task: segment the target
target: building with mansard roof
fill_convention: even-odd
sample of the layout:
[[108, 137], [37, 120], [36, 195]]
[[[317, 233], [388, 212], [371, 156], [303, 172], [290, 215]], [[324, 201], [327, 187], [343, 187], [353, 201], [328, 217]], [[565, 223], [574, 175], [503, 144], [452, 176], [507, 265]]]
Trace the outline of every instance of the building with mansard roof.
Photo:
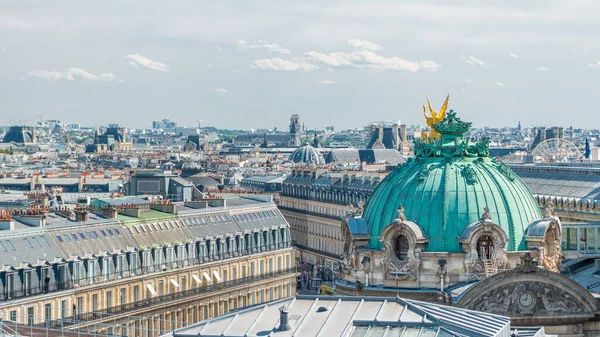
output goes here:
[[132, 197], [94, 200], [91, 207], [63, 208], [50, 212], [37, 209], [0, 212], [0, 313], [4, 319], [23, 324], [46, 325], [67, 330], [134, 336], [157, 336], [200, 320], [224, 314], [237, 308], [295, 295], [295, 277], [289, 226], [269, 196], [254, 194], [211, 198], [178, 203], [167, 201], [150, 201]]

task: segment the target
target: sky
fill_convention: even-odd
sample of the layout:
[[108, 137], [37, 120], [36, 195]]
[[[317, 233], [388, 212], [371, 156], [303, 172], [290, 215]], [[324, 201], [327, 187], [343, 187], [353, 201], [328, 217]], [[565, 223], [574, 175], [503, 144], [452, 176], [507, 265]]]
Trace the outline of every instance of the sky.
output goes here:
[[169, 118], [181, 125], [205, 125], [235, 129], [287, 127], [290, 115], [297, 113], [309, 129], [333, 125], [338, 129], [361, 127], [371, 122], [399, 120], [407, 124], [425, 124], [421, 109], [427, 94], [438, 109], [447, 94], [451, 94], [449, 107], [475, 126], [515, 126], [520, 120], [523, 125], [600, 127], [600, 113], [595, 111], [595, 95], [600, 87], [600, 0], [463, 1], [383, 0], [346, 1], [328, 0], [160, 1], [0, 0], [0, 124], [29, 124], [40, 119], [95, 126], [117, 123], [129, 127], [150, 127], [152, 120]]

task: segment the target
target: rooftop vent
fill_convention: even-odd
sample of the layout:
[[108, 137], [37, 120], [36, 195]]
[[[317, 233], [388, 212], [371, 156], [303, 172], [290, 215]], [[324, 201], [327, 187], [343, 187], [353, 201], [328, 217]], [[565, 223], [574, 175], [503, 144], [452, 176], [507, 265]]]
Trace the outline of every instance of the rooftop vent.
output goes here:
[[325, 307], [322, 306], [318, 308], [317, 311], [318, 312], [325, 312], [329, 310]]
[[288, 318], [289, 312], [289, 308], [285, 305], [280, 308], [279, 307], [280, 313], [280, 325], [278, 329], [280, 331], [287, 331], [291, 330], [291, 325], [290, 327]]

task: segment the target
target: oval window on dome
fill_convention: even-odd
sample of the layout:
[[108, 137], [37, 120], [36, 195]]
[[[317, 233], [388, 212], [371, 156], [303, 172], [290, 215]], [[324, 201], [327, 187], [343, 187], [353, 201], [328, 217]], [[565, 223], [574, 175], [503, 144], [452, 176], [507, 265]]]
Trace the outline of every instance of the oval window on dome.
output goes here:
[[398, 235], [400, 236], [397, 236], [394, 243], [395, 253], [397, 257], [401, 260], [406, 260], [407, 258], [409, 247], [409, 241], [407, 237], [403, 235]]

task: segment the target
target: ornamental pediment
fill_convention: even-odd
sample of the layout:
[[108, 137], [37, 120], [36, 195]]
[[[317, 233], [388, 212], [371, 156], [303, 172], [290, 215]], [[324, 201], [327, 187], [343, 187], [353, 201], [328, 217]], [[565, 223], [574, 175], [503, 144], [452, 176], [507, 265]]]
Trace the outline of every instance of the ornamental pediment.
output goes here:
[[533, 324], [552, 325], [559, 316], [562, 323], [580, 323], [594, 317], [596, 312], [596, 301], [589, 291], [567, 277], [532, 264], [530, 265], [520, 265], [515, 269], [494, 275], [475, 285], [464, 293], [458, 302], [457, 306], [467, 309], [480, 311], [507, 316], [516, 324], [535, 325]]

